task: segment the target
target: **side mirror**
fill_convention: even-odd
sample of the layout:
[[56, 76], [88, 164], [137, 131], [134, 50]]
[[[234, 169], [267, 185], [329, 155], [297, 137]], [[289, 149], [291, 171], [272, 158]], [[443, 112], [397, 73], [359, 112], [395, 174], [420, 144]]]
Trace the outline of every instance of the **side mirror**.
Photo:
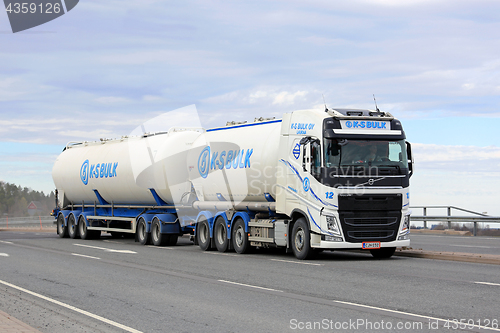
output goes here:
[[302, 145], [304, 145], [308, 143], [311, 139], [311, 137], [304, 137], [300, 140], [299, 144]]
[[410, 178], [413, 174], [413, 163], [414, 163], [411, 150], [411, 145], [410, 143], [406, 141], [407, 154], [408, 164], [409, 172], [409, 176]]

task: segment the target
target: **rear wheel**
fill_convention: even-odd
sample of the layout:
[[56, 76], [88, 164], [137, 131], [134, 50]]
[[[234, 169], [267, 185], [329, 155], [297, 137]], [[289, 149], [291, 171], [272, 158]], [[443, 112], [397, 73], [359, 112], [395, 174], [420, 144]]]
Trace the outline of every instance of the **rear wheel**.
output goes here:
[[147, 226], [145, 221], [144, 218], [140, 218], [140, 219], [137, 225], [137, 230], [136, 232], [137, 236], [137, 240], [141, 243], [139, 244], [145, 245], [149, 243], [150, 243], [150, 235], [151, 234], [147, 233]]
[[101, 231], [95, 230], [88, 230], [87, 227], [85, 219], [83, 216], [80, 216], [78, 226], [79, 234], [81, 238], [85, 240], [90, 239], [95, 239], [100, 237]]
[[85, 219], [82, 215], [79, 219], [78, 228], [79, 226], [79, 232], [81, 239], [85, 239], [84, 240], [92, 238], [90, 236], [90, 232], [87, 228], [86, 224]]
[[68, 230], [64, 223], [64, 218], [63, 214], [59, 214], [57, 220], [57, 232], [60, 238], [67, 238], [68, 236]]
[[69, 237], [73, 239], [78, 238], [79, 234], [77, 225], [76, 224], [75, 218], [73, 214], [70, 214], [68, 218], [68, 226], [67, 224], [68, 233]]
[[233, 245], [234, 248], [237, 253], [242, 254], [246, 253], [248, 251], [249, 247], [248, 235], [245, 230], [245, 226], [244, 221], [240, 218], [238, 218], [233, 227], [232, 239]]
[[387, 248], [374, 249], [370, 250], [370, 252], [374, 258], [379, 259], [385, 259], [389, 258], [395, 253], [396, 247], [385, 247]]
[[167, 243], [169, 236], [161, 233], [161, 227], [159, 219], [155, 217], [152, 222], [151, 232], [151, 236], [153, 244], [156, 246], [165, 246]]
[[228, 248], [229, 242], [227, 235], [227, 229], [225, 224], [225, 220], [221, 217], [219, 217], [216, 221], [214, 227], [214, 237], [216, 246], [218, 251], [222, 252], [226, 252]]
[[313, 252], [310, 246], [310, 240], [309, 229], [306, 222], [305, 218], [299, 218], [294, 224], [292, 230], [292, 249], [294, 254], [296, 258], [302, 260], [310, 258], [312, 256]]
[[209, 225], [207, 220], [200, 220], [197, 225], [196, 236], [199, 247], [204, 251], [211, 249], [211, 245], [210, 232]]

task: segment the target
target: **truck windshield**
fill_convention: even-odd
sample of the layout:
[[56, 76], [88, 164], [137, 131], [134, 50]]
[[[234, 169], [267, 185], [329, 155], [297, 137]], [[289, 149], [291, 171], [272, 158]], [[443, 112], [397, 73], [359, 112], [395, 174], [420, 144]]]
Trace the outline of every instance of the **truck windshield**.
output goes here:
[[377, 167], [394, 168], [397, 173], [402, 173], [402, 169], [408, 169], [408, 163], [406, 149], [406, 145], [404, 140], [390, 141], [357, 140], [333, 139], [324, 139], [324, 159], [326, 168], [336, 168], [352, 166], [367, 167]]

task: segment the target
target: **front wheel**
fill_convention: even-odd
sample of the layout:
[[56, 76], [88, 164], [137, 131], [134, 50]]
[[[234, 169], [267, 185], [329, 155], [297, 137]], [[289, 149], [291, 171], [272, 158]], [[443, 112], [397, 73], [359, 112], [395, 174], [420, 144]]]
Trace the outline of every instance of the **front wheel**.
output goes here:
[[387, 259], [391, 257], [395, 253], [396, 247], [385, 247], [387, 248], [374, 249], [370, 250], [370, 252], [374, 258], [379, 259]]
[[306, 220], [303, 218], [299, 218], [294, 224], [292, 230], [292, 239], [291, 243], [293, 252], [296, 258], [302, 260], [307, 259], [311, 257], [313, 252], [310, 246], [310, 238], [309, 229]]

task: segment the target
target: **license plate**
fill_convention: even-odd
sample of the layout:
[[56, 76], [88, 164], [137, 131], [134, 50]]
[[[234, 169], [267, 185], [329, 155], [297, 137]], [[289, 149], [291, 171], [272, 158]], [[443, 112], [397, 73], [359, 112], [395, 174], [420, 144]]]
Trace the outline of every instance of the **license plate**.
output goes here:
[[362, 244], [362, 248], [365, 249], [377, 249], [381, 248], [381, 243], [378, 241], [374, 242], [363, 242]]

